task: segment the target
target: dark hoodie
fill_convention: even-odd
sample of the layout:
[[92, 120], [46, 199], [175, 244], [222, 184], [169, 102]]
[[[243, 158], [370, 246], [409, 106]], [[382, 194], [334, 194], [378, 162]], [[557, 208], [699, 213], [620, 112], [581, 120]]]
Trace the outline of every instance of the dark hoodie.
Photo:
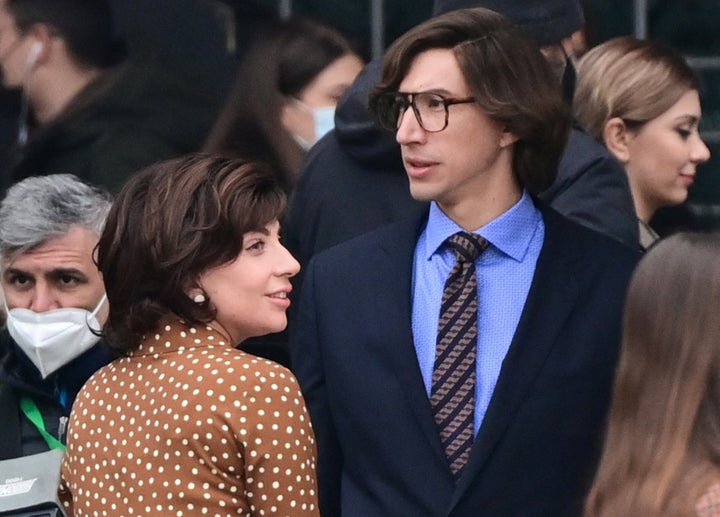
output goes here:
[[395, 135], [376, 126], [368, 107], [368, 95], [381, 75], [381, 63], [376, 59], [366, 66], [337, 105], [335, 117], [335, 129], [322, 138], [310, 151], [295, 188], [284, 227], [284, 243], [301, 264], [305, 264], [317, 252], [388, 223], [410, 216], [425, 209], [427, 204], [416, 201], [410, 196], [409, 187]]
[[[367, 65], [341, 100], [336, 110], [335, 129], [318, 142], [311, 151], [298, 180], [284, 227], [286, 246], [303, 265], [316, 253], [353, 237], [424, 210], [426, 205], [412, 199], [399, 148], [393, 133], [377, 128], [368, 109], [368, 95], [381, 76], [381, 62], [373, 61]], [[624, 168], [602, 146], [580, 130], [573, 129], [559, 167], [556, 182], [539, 198], [567, 217], [637, 249], [639, 239], [634, 208]]]

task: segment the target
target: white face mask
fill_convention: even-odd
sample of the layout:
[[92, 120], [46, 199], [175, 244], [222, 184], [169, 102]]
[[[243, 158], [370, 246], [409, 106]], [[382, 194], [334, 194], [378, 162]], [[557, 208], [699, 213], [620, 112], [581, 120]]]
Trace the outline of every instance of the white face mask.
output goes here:
[[99, 341], [99, 336], [92, 331], [99, 332], [102, 328], [95, 316], [106, 301], [106, 294], [92, 312], [79, 308], [63, 308], [39, 313], [21, 308], [6, 309], [8, 331], [18, 345], [38, 369], [43, 378], [45, 378], [89, 349]]
[[310, 149], [317, 141], [334, 128], [334, 124], [335, 106], [330, 106], [317, 108], [313, 108], [302, 102], [297, 99], [293, 99], [296, 104], [306, 111], [310, 113], [313, 118], [314, 128], [314, 138], [309, 141], [296, 134], [293, 134], [294, 139], [306, 151]]

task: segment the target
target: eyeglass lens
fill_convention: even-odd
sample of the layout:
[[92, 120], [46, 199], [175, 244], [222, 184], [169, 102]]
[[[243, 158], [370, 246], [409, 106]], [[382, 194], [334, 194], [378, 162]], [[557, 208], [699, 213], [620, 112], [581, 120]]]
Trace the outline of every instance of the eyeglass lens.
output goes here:
[[432, 132], [440, 131], [445, 128], [447, 120], [447, 109], [443, 97], [438, 94], [424, 92], [413, 94], [391, 93], [385, 94], [381, 106], [381, 123], [388, 129], [397, 129], [409, 107], [412, 106], [414, 114], [420, 126], [427, 131]]

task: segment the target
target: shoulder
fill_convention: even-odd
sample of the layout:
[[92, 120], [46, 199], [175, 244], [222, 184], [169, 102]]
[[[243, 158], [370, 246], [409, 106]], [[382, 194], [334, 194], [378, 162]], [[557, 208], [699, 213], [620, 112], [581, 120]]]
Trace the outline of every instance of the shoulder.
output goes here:
[[586, 227], [565, 217], [546, 205], [539, 204], [545, 226], [545, 242], [542, 253], [555, 254], [560, 254], [564, 256], [574, 256], [582, 260], [585, 266], [590, 267], [594, 264], [624, 264], [626, 268], [634, 268], [641, 256], [640, 252], [604, 234]]
[[591, 229], [572, 220], [556, 211], [555, 209], [543, 202], [537, 202], [539, 208], [546, 228], [546, 232], [562, 241], [565, 246], [571, 247], [575, 244], [571, 239], [579, 239], [581, 245], [586, 246], [597, 247], [607, 250], [612, 253], [618, 253], [622, 255], [639, 256], [639, 251], [632, 248], [598, 231]]
[[287, 367], [268, 359], [262, 358], [240, 350], [233, 350], [232, 356], [235, 361], [233, 366], [239, 369], [237, 380], [240, 386], [248, 386], [255, 390], [260, 389], [281, 390], [285, 391], [297, 389], [297, 381], [293, 373]]
[[342, 267], [342, 263], [350, 263], [354, 266], [359, 266], [365, 264], [368, 257], [380, 253], [384, 255], [407, 254], [411, 255], [418, 237], [427, 218], [427, 209], [423, 209], [422, 213], [394, 222], [386, 224], [344, 241], [318, 253], [312, 260], [317, 265], [322, 264], [324, 268], [331, 268], [335, 265]]
[[697, 501], [695, 507], [695, 515], [698, 517], [716, 517], [720, 516], [720, 482], [718, 482], [709, 487], [700, 497]]

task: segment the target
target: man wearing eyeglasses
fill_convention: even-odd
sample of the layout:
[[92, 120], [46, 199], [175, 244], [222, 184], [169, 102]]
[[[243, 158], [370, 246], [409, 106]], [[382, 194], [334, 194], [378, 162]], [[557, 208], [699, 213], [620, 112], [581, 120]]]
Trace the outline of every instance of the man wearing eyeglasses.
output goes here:
[[437, 16], [396, 40], [385, 57], [382, 78], [370, 101], [379, 123], [395, 131], [413, 197], [431, 205], [420, 217], [386, 227], [318, 254], [307, 267], [296, 328], [291, 340], [293, 367], [305, 394], [318, 443], [319, 491], [322, 515], [363, 516], [578, 516], [596, 463], [620, 338], [621, 311], [627, 282], [638, 257], [618, 242], [568, 221], [533, 198], [553, 182], [570, 124], [554, 75], [537, 48], [501, 16], [485, 9], [466, 9]]

